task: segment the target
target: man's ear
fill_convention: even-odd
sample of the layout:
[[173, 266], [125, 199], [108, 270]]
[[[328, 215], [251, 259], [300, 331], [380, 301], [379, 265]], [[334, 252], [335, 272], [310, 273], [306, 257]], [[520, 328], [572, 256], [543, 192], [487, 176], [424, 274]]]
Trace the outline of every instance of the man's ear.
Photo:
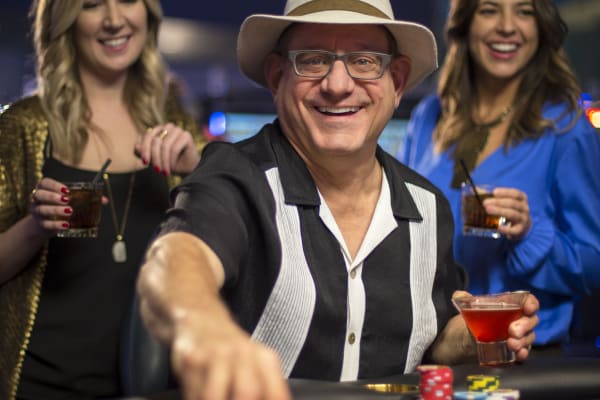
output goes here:
[[263, 70], [267, 85], [273, 96], [277, 94], [278, 87], [283, 74], [283, 60], [281, 56], [275, 53], [270, 53], [266, 58], [264, 63]]
[[404, 92], [409, 74], [411, 70], [411, 60], [407, 57], [403, 55], [394, 57], [391, 62], [389, 67], [390, 71], [393, 81], [395, 89], [395, 104], [398, 108], [402, 96]]

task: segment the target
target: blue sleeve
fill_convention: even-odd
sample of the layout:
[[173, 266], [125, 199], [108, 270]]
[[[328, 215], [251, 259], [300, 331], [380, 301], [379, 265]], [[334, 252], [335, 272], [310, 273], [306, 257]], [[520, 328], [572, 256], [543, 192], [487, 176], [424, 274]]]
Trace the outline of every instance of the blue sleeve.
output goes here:
[[416, 166], [418, 159], [422, 154], [430, 143], [433, 131], [438, 120], [441, 108], [438, 97], [431, 95], [424, 98], [415, 108], [411, 114], [404, 140], [399, 147], [396, 157], [402, 163], [412, 168]]
[[[600, 160], [600, 136], [583, 117], [570, 131], [559, 135], [556, 145], [557, 153], [552, 166], [548, 166], [551, 176], [551, 190], [548, 196], [548, 206], [553, 210], [550, 214], [532, 216], [532, 227], [527, 237], [517, 244], [509, 254], [508, 263], [509, 273], [519, 275], [527, 274], [532, 285], [546, 291], [562, 295], [585, 294], [600, 289], [600, 178], [599, 170]], [[547, 215], [553, 215], [552, 219]]]

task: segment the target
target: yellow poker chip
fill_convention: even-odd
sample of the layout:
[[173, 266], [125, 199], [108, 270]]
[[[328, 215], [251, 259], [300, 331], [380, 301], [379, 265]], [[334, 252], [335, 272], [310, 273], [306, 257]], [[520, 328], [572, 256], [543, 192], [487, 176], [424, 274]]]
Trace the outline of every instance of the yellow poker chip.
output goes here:
[[499, 378], [498, 376], [488, 375], [468, 375], [467, 378], [467, 382], [470, 383], [499, 383]]
[[500, 385], [499, 378], [498, 376], [484, 375], [468, 375], [467, 378], [467, 390], [472, 391], [487, 392], [498, 389]]

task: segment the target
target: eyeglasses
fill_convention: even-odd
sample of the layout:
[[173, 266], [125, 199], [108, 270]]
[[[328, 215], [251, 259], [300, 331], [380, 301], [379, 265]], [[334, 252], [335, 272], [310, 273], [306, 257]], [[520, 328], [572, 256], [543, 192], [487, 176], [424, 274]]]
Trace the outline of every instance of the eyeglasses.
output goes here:
[[364, 80], [373, 80], [381, 78], [392, 57], [390, 54], [374, 52], [364, 51], [351, 52], [343, 54], [337, 54], [332, 52], [321, 50], [294, 50], [288, 52], [288, 58], [292, 63], [296, 74], [301, 77], [318, 78], [324, 78], [329, 74], [335, 61], [342, 60], [348, 73], [352, 78]]

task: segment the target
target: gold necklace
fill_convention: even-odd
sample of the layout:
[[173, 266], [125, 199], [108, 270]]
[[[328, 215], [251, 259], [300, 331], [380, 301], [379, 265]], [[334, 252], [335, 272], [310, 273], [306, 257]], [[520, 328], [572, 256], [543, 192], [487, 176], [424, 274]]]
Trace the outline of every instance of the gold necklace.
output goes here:
[[473, 120], [473, 126], [479, 137], [481, 137], [481, 142], [477, 150], [477, 154], [483, 151], [486, 145], [490, 135], [490, 130], [504, 121], [508, 115], [512, 110], [512, 106], [507, 106], [497, 118], [489, 122], [485, 123], [475, 123]]
[[134, 170], [131, 174], [128, 192], [120, 226], [118, 223], [117, 217], [109, 175], [107, 172], [103, 173], [103, 178], [106, 184], [110, 205], [113, 223], [116, 233], [116, 239], [112, 247], [113, 260], [117, 263], [123, 263], [127, 261], [127, 257], [126, 244], [124, 240], [124, 232], [125, 232], [128, 214], [132, 198], [136, 172]]

